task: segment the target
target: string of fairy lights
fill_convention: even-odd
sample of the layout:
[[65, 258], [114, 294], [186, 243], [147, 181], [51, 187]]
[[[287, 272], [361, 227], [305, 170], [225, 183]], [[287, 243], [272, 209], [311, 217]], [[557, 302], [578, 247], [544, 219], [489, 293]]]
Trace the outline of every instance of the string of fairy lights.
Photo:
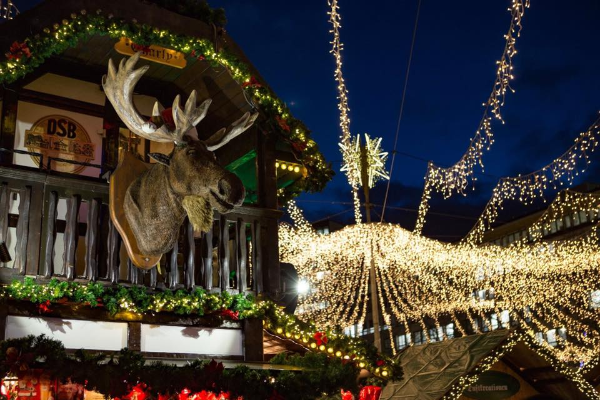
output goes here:
[[[474, 247], [466, 243], [452, 244], [443, 243], [417, 235], [392, 224], [365, 224], [349, 226], [329, 235], [318, 235], [308, 229], [298, 209], [294, 213], [295, 223], [306, 228], [301, 230], [284, 224], [280, 229], [280, 259], [296, 266], [301, 277], [310, 283], [311, 291], [300, 299], [298, 314], [325, 326], [364, 325], [368, 300], [368, 270], [372, 257], [377, 267], [377, 287], [385, 325], [402, 325], [407, 333], [412, 323], [422, 330], [427, 341], [434, 340], [428, 330], [453, 322], [458, 330], [476, 332], [493, 329], [491, 320], [495, 318], [497, 324], [504, 312], [535, 340], [542, 340], [562, 360], [589, 361], [600, 351], [600, 335], [597, 304], [591, 295], [600, 290], [600, 249], [597, 226], [575, 239], [548, 242], [535, 235], [530, 243], [518, 241], [507, 247], [489, 245]], [[550, 219], [583, 208], [590, 209], [589, 218], [597, 224], [600, 205], [600, 196], [564, 192], [533, 226], [532, 230], [541, 229]], [[540, 338], [538, 333], [557, 330], [557, 347], [550, 346], [547, 338]], [[499, 325], [508, 327], [509, 322], [503, 320]], [[373, 249], [364, 243], [374, 243]]]
[[351, 154], [343, 149], [351, 149], [351, 137], [349, 112], [348, 91], [342, 73], [342, 58], [341, 53], [343, 49], [343, 44], [340, 37], [341, 17], [337, 0], [329, 0], [330, 11], [328, 12], [329, 18], [332, 28], [329, 32], [333, 34], [333, 40], [329, 43], [333, 46], [330, 52], [334, 55], [335, 63], [335, 70], [334, 75], [337, 83], [338, 97], [338, 107], [340, 114], [340, 125], [341, 129], [340, 144], [342, 151], [342, 156], [346, 169], [348, 181], [352, 189], [355, 219], [357, 224], [361, 223], [362, 217], [358, 192], [358, 183], [351, 177], [360, 176], [360, 172], [356, 171], [357, 165], [351, 158]]
[[543, 198], [546, 191], [550, 188], [556, 189], [564, 185], [570, 185], [580, 172], [584, 172], [591, 162], [589, 158], [596, 148], [600, 137], [600, 117], [589, 128], [586, 132], [581, 133], [575, 140], [573, 145], [551, 163], [539, 169], [528, 174], [501, 178], [494, 189], [490, 198], [477, 222], [463, 240], [469, 243], [473, 244], [482, 242], [485, 233], [496, 220], [505, 200], [517, 200], [524, 204], [531, 204], [536, 198]]
[[470, 180], [475, 180], [474, 173], [475, 167], [479, 165], [483, 171], [483, 150], [489, 150], [494, 142], [494, 137], [492, 129], [492, 122], [494, 118], [504, 123], [501, 113], [501, 108], [504, 104], [507, 91], [514, 91], [510, 86], [510, 82], [513, 78], [512, 72], [513, 68], [513, 58], [516, 54], [516, 40], [520, 35], [524, 13], [530, 4], [529, 0], [513, 0], [510, 9], [511, 19], [509, 30], [505, 36], [506, 41], [503, 53], [497, 64], [496, 78], [490, 95], [484, 104], [484, 112], [475, 134], [472, 138], [466, 151], [454, 165], [447, 167], [440, 167], [429, 161], [425, 178], [425, 182], [421, 202], [418, 209], [418, 215], [414, 231], [420, 234], [426, 221], [426, 215], [430, 208], [429, 203], [433, 192], [441, 193], [446, 199], [457, 193], [465, 194], [465, 190], [468, 186]]

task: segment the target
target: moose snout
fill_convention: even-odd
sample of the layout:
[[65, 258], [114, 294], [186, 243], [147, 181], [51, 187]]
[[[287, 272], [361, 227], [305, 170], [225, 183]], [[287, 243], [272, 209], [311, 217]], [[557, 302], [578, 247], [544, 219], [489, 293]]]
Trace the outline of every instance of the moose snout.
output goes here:
[[236, 175], [232, 174], [228, 174], [228, 175], [220, 179], [218, 183], [218, 190], [219, 196], [229, 204], [237, 206], [241, 205], [245, 197], [245, 190], [242, 182]]

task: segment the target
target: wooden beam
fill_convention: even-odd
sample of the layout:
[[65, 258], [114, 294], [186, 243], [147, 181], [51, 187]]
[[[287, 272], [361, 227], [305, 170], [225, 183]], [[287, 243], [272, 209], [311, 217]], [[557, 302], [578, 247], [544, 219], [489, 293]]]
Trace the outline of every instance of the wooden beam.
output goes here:
[[27, 89], [20, 89], [18, 96], [18, 100], [35, 104], [52, 107], [65, 110], [98, 117], [103, 118], [105, 113], [104, 106], [94, 104], [55, 95], [46, 93], [39, 92]]

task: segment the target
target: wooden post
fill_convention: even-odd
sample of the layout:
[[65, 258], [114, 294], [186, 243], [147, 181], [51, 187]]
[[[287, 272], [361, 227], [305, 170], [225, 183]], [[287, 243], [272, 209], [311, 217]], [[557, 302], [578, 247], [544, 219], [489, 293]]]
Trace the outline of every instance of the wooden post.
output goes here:
[[259, 221], [253, 221], [252, 226], [252, 255], [253, 277], [253, 288], [256, 294], [263, 293], [264, 289], [263, 280], [262, 255], [261, 236], [261, 225]]
[[[2, 102], [2, 108], [0, 114], [0, 123], [2, 124], [2, 128], [0, 138], [0, 147], [11, 150], [14, 148], [17, 117], [18, 97], [18, 93], [13, 90], [4, 90]], [[13, 161], [13, 154], [9, 152], [0, 152], [0, 164], [5, 165], [12, 165]]]
[[[277, 209], [278, 204], [277, 199], [276, 150], [277, 137], [275, 133], [267, 132], [262, 132], [258, 129], [256, 166], [258, 189], [258, 200], [259, 206], [270, 209]], [[262, 221], [263, 236], [260, 242], [261, 248], [261, 259], [264, 289], [273, 296], [277, 297], [281, 289], [280, 284], [280, 272], [278, 248], [278, 224], [277, 220]], [[259, 250], [253, 246], [253, 251]]]
[[243, 339], [244, 361], [249, 362], [264, 362], [263, 334], [262, 319], [253, 318], [243, 319]]
[[137, 352], [141, 351], [141, 322], [127, 322], [128, 327], [127, 348], [132, 351], [136, 351]]

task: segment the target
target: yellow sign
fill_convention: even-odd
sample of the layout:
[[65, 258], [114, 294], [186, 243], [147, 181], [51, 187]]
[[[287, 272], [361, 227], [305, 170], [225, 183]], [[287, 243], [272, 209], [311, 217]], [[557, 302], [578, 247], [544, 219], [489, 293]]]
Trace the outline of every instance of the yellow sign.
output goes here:
[[[44, 163], [51, 157], [88, 163], [95, 159], [95, 144], [92, 143], [90, 137], [84, 128], [79, 123], [68, 117], [57, 115], [52, 115], [42, 118], [34, 123], [30, 129], [25, 131], [25, 146], [29, 151], [42, 153], [44, 157]], [[66, 162], [52, 162], [53, 169], [60, 172], [73, 173], [79, 173], [86, 167], [81, 165], [73, 164]], [[31, 156], [35, 163], [39, 165], [39, 157]]]
[[138, 52], [142, 53], [141, 58], [144, 59], [178, 68], [184, 68], [187, 62], [183, 53], [156, 45], [144, 46], [136, 44], [126, 37], [122, 37], [119, 42], [116, 43], [114, 47], [118, 53], [126, 55], [132, 55]]

